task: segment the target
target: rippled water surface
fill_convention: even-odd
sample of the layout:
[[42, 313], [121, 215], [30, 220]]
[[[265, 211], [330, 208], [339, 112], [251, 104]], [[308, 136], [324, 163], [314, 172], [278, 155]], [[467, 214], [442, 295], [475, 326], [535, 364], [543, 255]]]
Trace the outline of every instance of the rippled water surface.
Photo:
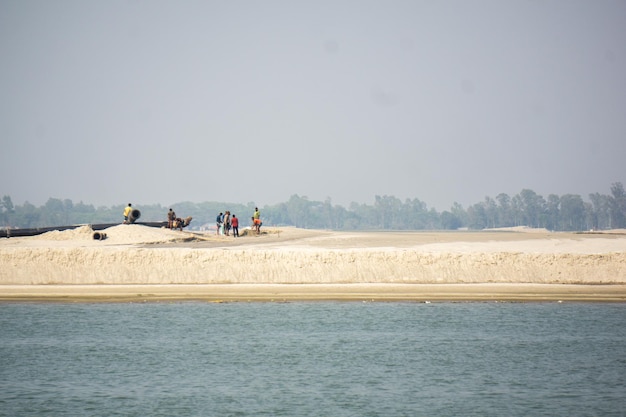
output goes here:
[[216, 304], [195, 302], [172, 304], [0, 304], [0, 416], [626, 416], [626, 304], [378, 303], [244, 303]]

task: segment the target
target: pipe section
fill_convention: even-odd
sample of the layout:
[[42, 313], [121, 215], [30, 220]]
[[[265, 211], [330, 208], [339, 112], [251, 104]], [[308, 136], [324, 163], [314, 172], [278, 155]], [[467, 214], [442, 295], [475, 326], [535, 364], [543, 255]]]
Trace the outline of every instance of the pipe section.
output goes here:
[[138, 219], [140, 218], [141, 214], [139, 210], [137, 209], [133, 209], [130, 213], [128, 219], [129, 223], [133, 223]]

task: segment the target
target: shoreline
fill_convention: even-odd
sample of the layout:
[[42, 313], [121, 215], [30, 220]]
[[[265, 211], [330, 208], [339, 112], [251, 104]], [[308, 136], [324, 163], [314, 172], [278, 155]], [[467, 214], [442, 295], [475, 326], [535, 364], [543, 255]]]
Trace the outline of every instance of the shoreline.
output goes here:
[[161, 302], [203, 301], [208, 302], [281, 302], [331, 301], [352, 302], [561, 302], [626, 302], [626, 284], [594, 285], [501, 283], [449, 284], [355, 284], [194, 284], [145, 285], [137, 284], [115, 285], [0, 285], [0, 303], [13, 302], [66, 302], [70, 303]]

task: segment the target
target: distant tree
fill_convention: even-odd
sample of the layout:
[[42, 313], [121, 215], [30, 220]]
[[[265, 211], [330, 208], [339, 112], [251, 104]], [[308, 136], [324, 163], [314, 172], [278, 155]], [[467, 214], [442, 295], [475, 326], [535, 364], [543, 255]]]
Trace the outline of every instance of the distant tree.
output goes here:
[[593, 206], [592, 204], [588, 202], [584, 202], [585, 216], [585, 230], [587, 230], [590, 228], [594, 228], [594, 219]]
[[428, 210], [427, 214], [425, 215], [427, 220], [424, 226], [424, 229], [428, 229], [432, 230], [437, 229], [441, 229], [443, 228], [441, 224], [441, 217], [437, 211], [433, 208], [429, 209], [431, 210]]
[[1, 202], [0, 207], [1, 208], [3, 212], [12, 212], [16, 209], [15, 208], [12, 201], [10, 196], [6, 195], [4, 195]]
[[339, 229], [339, 221], [338, 216], [333, 212], [335, 211], [332, 204], [332, 199], [329, 197], [327, 197], [323, 204], [322, 208], [324, 223], [324, 228], [329, 229]]
[[374, 207], [376, 211], [378, 220], [376, 228], [385, 230], [392, 229], [398, 229], [401, 223], [400, 214], [400, 208], [402, 205], [401, 201], [396, 197], [384, 195], [383, 197], [376, 195], [375, 200]]
[[561, 207], [560, 211], [561, 225], [560, 230], [574, 231], [575, 230], [586, 230], [585, 219], [585, 209], [583, 200], [579, 195], [567, 194], [560, 197], [560, 201]]
[[327, 210], [323, 202], [317, 201], [309, 201], [308, 208], [308, 212], [307, 227], [309, 228], [322, 229], [327, 228], [328, 221]]
[[598, 192], [589, 195], [592, 204], [591, 227], [594, 229], [599, 230], [606, 229], [611, 227], [611, 214], [610, 210], [611, 202], [611, 197], [604, 195], [597, 193]]
[[485, 212], [486, 222], [486, 228], [495, 228], [498, 224], [498, 208], [495, 200], [487, 196], [486, 196], [483, 204]]
[[610, 209], [611, 223], [612, 228], [626, 228], [626, 192], [621, 182], [616, 183], [612, 184], [611, 189]]
[[67, 225], [67, 217], [66, 213], [65, 206], [62, 200], [57, 198], [49, 198], [44, 207], [42, 214], [42, 220], [47, 224], [51, 226], [58, 226]]
[[96, 211], [93, 205], [85, 205], [82, 201], [73, 206], [72, 213], [72, 223], [79, 224], [91, 224], [95, 223], [96, 217], [95, 218]]
[[354, 213], [354, 219], [356, 222], [355, 229], [359, 229], [362, 230], [378, 228], [379, 221], [379, 217], [377, 212], [374, 206], [363, 204], [353, 203], [352, 202], [350, 206], [350, 210]]
[[26, 201], [21, 207], [18, 214], [16, 209], [16, 226], [23, 228], [29, 228], [38, 227], [43, 225], [40, 218], [40, 210], [30, 203]]
[[0, 226], [7, 227], [11, 227], [11, 218], [15, 211], [15, 208], [13, 204], [10, 196], [4, 195], [0, 204]]
[[346, 212], [344, 221], [343, 222], [343, 229], [348, 230], [357, 230], [363, 228], [362, 223], [363, 221], [361, 217], [358, 212], [360, 210], [360, 206], [357, 202], [352, 202], [349, 207], [349, 208]]
[[[547, 201], [532, 190], [524, 189], [512, 198], [501, 192], [494, 199], [488, 196], [481, 202], [469, 206], [466, 211], [457, 201], [448, 211], [439, 213], [418, 199], [408, 199], [403, 202], [391, 195], [375, 196], [374, 204], [362, 204], [352, 202], [348, 208], [332, 204], [330, 197], [323, 201], [310, 201], [306, 196], [292, 195], [288, 201], [261, 208], [264, 224], [276, 226], [291, 225], [304, 228], [318, 228], [352, 230], [378, 229], [389, 230], [456, 229], [467, 226], [473, 228], [500, 227], [526, 225], [533, 227], [547, 227], [554, 230], [578, 230], [590, 227], [597, 229], [626, 227], [626, 192], [620, 182], [611, 185], [611, 195], [589, 194], [590, 203], [584, 202], [580, 196], [569, 194], [560, 197], [554, 194], [549, 195]], [[82, 203], [75, 204], [69, 199], [50, 198], [42, 207], [36, 207], [27, 202], [20, 206], [14, 206], [9, 196], [4, 196], [0, 202], [0, 225], [24, 228], [89, 223], [119, 223], [125, 204], [96, 207]], [[214, 224], [215, 214], [228, 210], [240, 218], [243, 225], [247, 224], [256, 204], [252, 202], [244, 204], [216, 202], [180, 202], [172, 205], [179, 216], [193, 216], [195, 225]], [[134, 204], [141, 212], [141, 221], [164, 221], [168, 206], [164, 207], [159, 204]]]
[[333, 209], [334, 216], [337, 223], [336, 229], [342, 229], [346, 228], [346, 222], [350, 220], [353, 216], [353, 214], [341, 205], [336, 205]]
[[551, 230], [559, 230], [561, 221], [560, 217], [561, 217], [560, 211], [561, 199], [558, 195], [550, 194], [548, 197], [546, 205], [546, 227]]
[[454, 230], [458, 229], [462, 227], [462, 223], [460, 219], [456, 215], [449, 211], [443, 211], [440, 216], [441, 228], [445, 230]]
[[401, 208], [400, 217], [402, 223], [398, 227], [402, 229], [421, 230], [431, 227], [432, 220], [426, 204], [418, 199], [406, 199]]
[[451, 213], [459, 220], [461, 224], [456, 228], [459, 228], [465, 226], [467, 226], [468, 222], [468, 217], [467, 212], [466, 212], [461, 204], [457, 202], [454, 202], [450, 210]]
[[308, 197], [304, 196], [301, 197], [296, 194], [292, 195], [287, 203], [287, 210], [288, 216], [292, 224], [297, 227], [306, 228], [308, 227], [309, 207], [309, 202]]
[[484, 204], [480, 203], [476, 203], [476, 204], [469, 206], [467, 210], [468, 223], [467, 224], [469, 228], [473, 229], [478, 230], [486, 228], [487, 222], [487, 218], [485, 209]]
[[511, 199], [507, 193], [501, 193], [496, 196], [496, 200], [498, 201], [498, 223], [499, 227], [509, 227], [515, 225], [513, 218], [511, 204]]
[[532, 227], [541, 227], [544, 225], [545, 201], [542, 197], [533, 191], [528, 189], [524, 189], [520, 192], [520, 196], [522, 204], [522, 211], [525, 225]]
[[[261, 209], [261, 217], [264, 224], [278, 226], [294, 226], [289, 215], [287, 207], [287, 203], [283, 202], [272, 206], [266, 206]], [[251, 219], [255, 205], [251, 205], [251, 211], [247, 209], [246, 215], [240, 217], [240, 223], [247, 224], [252, 221]]]

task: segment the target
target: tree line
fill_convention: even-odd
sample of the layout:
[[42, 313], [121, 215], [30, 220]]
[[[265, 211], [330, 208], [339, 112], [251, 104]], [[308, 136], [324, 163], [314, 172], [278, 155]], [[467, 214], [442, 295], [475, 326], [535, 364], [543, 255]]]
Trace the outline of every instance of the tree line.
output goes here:
[[[373, 204], [351, 203], [347, 208], [340, 205], [333, 205], [330, 197], [324, 201], [312, 201], [305, 196], [293, 195], [285, 202], [260, 208], [265, 226], [291, 226], [314, 229], [351, 230], [453, 230], [464, 228], [475, 230], [506, 227], [525, 226], [558, 231], [575, 231], [626, 228], [626, 193], [622, 184], [618, 182], [611, 185], [609, 194], [592, 193], [586, 201], [578, 194], [550, 195], [546, 198], [527, 188], [512, 197], [503, 192], [494, 197], [487, 196], [484, 200], [465, 208], [455, 202], [450, 209], [439, 212], [416, 198], [403, 201], [393, 196], [375, 196]], [[0, 205], [0, 228], [29, 228], [81, 224], [121, 223], [123, 210], [126, 204], [97, 207], [82, 202], [74, 204], [70, 199], [50, 198], [43, 206], [37, 207], [27, 202], [22, 205], [14, 205], [9, 195], [4, 195]], [[192, 216], [194, 220], [190, 228], [195, 229], [214, 225], [217, 213], [229, 210], [238, 217], [244, 228], [254, 211], [255, 204], [251, 202], [246, 204], [215, 202], [193, 203], [189, 201], [171, 205], [180, 217]], [[141, 212], [140, 221], [165, 221], [168, 208], [158, 204], [136, 206]]]

